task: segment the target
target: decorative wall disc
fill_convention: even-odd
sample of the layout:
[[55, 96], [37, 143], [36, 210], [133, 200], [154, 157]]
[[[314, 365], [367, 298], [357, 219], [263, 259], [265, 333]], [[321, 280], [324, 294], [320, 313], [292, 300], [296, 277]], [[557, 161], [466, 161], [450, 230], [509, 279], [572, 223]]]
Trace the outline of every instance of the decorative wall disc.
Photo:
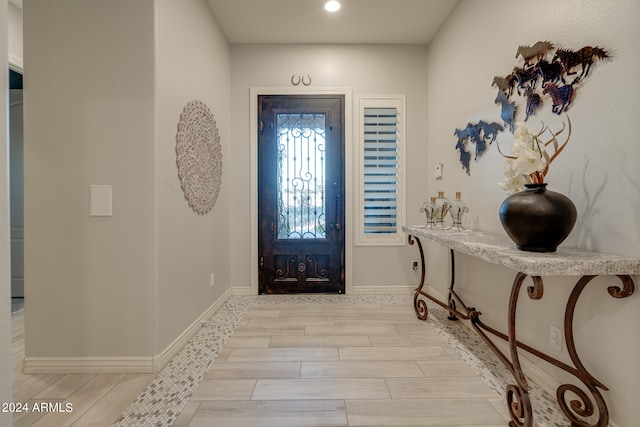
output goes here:
[[199, 214], [207, 214], [214, 206], [220, 189], [222, 172], [222, 152], [218, 130], [212, 114], [208, 107], [201, 101], [192, 101], [187, 104], [180, 116], [176, 138], [177, 142], [176, 147], [178, 174], [185, 197], [192, 208]]

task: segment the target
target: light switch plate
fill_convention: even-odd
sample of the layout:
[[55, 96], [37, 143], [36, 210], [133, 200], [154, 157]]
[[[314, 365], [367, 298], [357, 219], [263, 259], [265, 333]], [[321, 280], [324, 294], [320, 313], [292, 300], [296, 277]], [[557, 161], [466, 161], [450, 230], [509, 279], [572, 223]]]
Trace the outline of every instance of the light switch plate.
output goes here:
[[112, 185], [90, 185], [90, 216], [112, 216]]

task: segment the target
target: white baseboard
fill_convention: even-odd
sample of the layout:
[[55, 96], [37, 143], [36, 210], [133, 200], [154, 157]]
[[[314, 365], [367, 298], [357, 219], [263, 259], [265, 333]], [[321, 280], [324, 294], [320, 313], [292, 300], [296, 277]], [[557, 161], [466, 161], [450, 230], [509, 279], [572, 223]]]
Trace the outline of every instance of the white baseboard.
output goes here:
[[408, 285], [404, 286], [357, 286], [353, 285], [350, 290], [347, 290], [347, 294], [354, 295], [403, 295], [401, 294], [412, 295], [415, 290], [415, 286]]
[[37, 374], [86, 374], [129, 373], [153, 373], [153, 357], [107, 357], [103, 358], [95, 357], [25, 357], [23, 360], [23, 372], [30, 375]]
[[210, 318], [218, 309], [220, 309], [232, 294], [231, 289], [227, 289], [223, 295], [219, 298], [202, 314], [181, 334], [168, 346], [158, 355], [153, 358], [154, 362], [154, 372], [159, 372], [180, 350], [198, 331], [202, 326], [203, 321]]
[[447, 298], [443, 296], [437, 291], [428, 285], [423, 288], [423, 292], [425, 292], [440, 300], [441, 301], [447, 301]]
[[[411, 285], [405, 286], [354, 286], [349, 290], [347, 290], [346, 294], [353, 295], [385, 295], [408, 294], [413, 294], [415, 290], [415, 286]], [[252, 287], [232, 287], [232, 296], [251, 296], [256, 294], [252, 292]]]
[[245, 287], [232, 287], [231, 290], [233, 296], [250, 296], [254, 295], [251, 286], [247, 286]]
[[96, 374], [117, 373], [158, 373], [200, 329], [203, 321], [210, 318], [227, 300], [232, 294], [233, 290], [229, 289], [219, 298], [188, 327], [170, 344], [160, 353], [152, 357], [24, 357], [23, 362], [23, 373], [28, 374], [69, 374], [92, 373]]

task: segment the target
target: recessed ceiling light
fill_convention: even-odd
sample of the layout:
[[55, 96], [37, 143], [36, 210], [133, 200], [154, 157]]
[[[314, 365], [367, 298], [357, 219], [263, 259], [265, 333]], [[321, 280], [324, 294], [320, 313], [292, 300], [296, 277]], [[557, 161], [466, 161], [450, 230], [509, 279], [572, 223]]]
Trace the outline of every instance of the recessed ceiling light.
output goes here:
[[341, 5], [338, 1], [334, 0], [329, 0], [331, 1], [326, 2], [324, 6], [327, 11], [330, 12], [334, 12], [338, 11], [341, 7]]

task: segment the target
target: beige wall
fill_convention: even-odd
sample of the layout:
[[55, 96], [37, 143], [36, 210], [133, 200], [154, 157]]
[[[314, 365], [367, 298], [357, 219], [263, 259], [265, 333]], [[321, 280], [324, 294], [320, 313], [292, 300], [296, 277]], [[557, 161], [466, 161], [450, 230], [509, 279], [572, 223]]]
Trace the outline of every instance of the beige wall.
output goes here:
[[[0, 76], [0, 92], [1, 96], [0, 107], [0, 162], [0, 273], [0, 323], [0, 379], [0, 402], [11, 402], [12, 390], [12, 365], [11, 344], [10, 290], [9, 208], [8, 157], [8, 109], [9, 95], [8, 72], [3, 72]], [[7, 0], [0, 0], [0, 52], [0, 69], [8, 70], [8, 36]], [[8, 413], [0, 413], [0, 423], [10, 427], [12, 423], [12, 415]]]
[[[479, 229], [503, 233], [497, 214], [499, 205], [506, 196], [496, 184], [503, 179], [499, 167], [503, 162], [495, 146], [489, 147], [484, 158], [471, 164], [471, 175], [467, 176], [460, 166], [453, 131], [479, 120], [500, 121], [500, 108], [493, 103], [497, 93], [491, 84], [494, 75], [506, 75], [517, 62], [514, 57], [518, 45], [530, 45], [539, 40], [547, 40], [573, 50], [589, 45], [603, 47], [611, 52], [613, 60], [596, 64], [577, 91], [573, 106], [568, 110], [574, 127], [571, 142], [552, 166], [547, 180], [550, 188], [570, 196], [578, 209], [578, 222], [565, 244], [640, 258], [640, 225], [637, 214], [640, 209], [640, 151], [635, 123], [639, 114], [640, 87], [635, 76], [640, 66], [640, 4], [636, 0], [563, 2], [548, 0], [532, 2], [478, 1], [461, 0], [428, 50], [429, 150], [424, 162], [430, 171], [439, 162], [445, 163], [445, 174], [441, 183], [430, 179], [427, 188], [430, 194], [441, 189], [449, 193], [460, 190], [471, 211], [469, 225]], [[606, 286], [616, 283], [604, 280], [591, 283], [579, 301], [576, 317], [576, 341], [584, 362], [611, 391], [604, 393], [614, 421], [621, 426], [635, 425], [637, 416], [634, 407], [639, 399], [637, 358], [640, 353], [640, 335], [634, 330], [640, 322], [640, 299], [637, 295], [625, 300], [615, 300], [607, 295]], [[489, 324], [504, 325], [508, 295], [514, 273], [463, 257], [457, 263], [460, 288], [471, 299]], [[563, 279], [547, 279], [543, 301], [532, 302], [525, 297], [518, 313], [519, 333], [542, 350], [556, 354], [549, 344], [549, 325], [562, 326], [565, 300], [577, 278]], [[537, 129], [541, 120], [558, 129], [562, 118], [550, 113], [549, 102], [539, 116], [529, 119], [530, 126]], [[448, 283], [447, 273], [433, 270], [427, 279], [443, 293]], [[448, 262], [447, 251], [430, 246], [428, 251], [435, 264]], [[502, 134], [499, 139], [502, 147], [509, 147], [510, 134]], [[569, 360], [565, 349], [558, 357]]]
[[[250, 128], [250, 88], [277, 88], [293, 89], [290, 80], [292, 75], [309, 75], [312, 80], [311, 86], [299, 89], [310, 90], [325, 88], [350, 88], [355, 105], [358, 96], [366, 94], [406, 94], [407, 192], [407, 222], [414, 223], [420, 220], [418, 208], [423, 203], [427, 172], [422, 166], [426, 153], [426, 109], [427, 103], [425, 82], [426, 68], [426, 50], [424, 46], [317, 45], [233, 45], [231, 50], [232, 66], [232, 143], [230, 147], [231, 175], [234, 190], [230, 197], [231, 225], [234, 235], [231, 241], [233, 279], [233, 287], [249, 287], [251, 283], [250, 262], [250, 244], [258, 238], [251, 235], [251, 199]], [[347, 265], [347, 279], [351, 275], [353, 292], [383, 292], [404, 291], [414, 287], [418, 278], [414, 272], [409, 271], [410, 260], [417, 258], [408, 245], [388, 247], [365, 247], [352, 245], [353, 262]], [[346, 214], [354, 219], [354, 194], [347, 194]], [[354, 177], [347, 175], [347, 193], [352, 190]], [[354, 146], [358, 138], [352, 127], [345, 132], [352, 134]], [[352, 242], [353, 229], [347, 229], [347, 243]], [[347, 174], [354, 169], [354, 164], [347, 164]]]
[[[98, 3], [69, 0], [64, 2], [31, 1], [24, 7], [26, 67], [30, 70], [25, 86], [25, 136], [25, 225], [29, 245], [26, 251], [27, 359], [66, 358], [103, 359], [106, 366], [118, 357], [149, 360], [167, 350], [178, 337], [228, 291], [229, 273], [228, 181], [225, 174], [216, 206], [207, 216], [196, 215], [188, 205], [181, 190], [176, 167], [175, 138], [180, 113], [190, 100], [203, 100], [214, 113], [224, 149], [229, 137], [229, 88], [230, 74], [228, 45], [204, 0], [175, 2], [167, 0], [121, 1]], [[93, 184], [113, 185], [113, 217], [89, 217], [89, 186]], [[216, 273], [216, 287], [209, 287], [209, 273]]]
[[[70, 0], [54, 2], [36, 0], [24, 3], [24, 40], [26, 77], [24, 94], [25, 146], [25, 241], [30, 242], [25, 246], [26, 357], [143, 356], [153, 354], [155, 336], [151, 333], [155, 321], [154, 274], [155, 265], [154, 160], [153, 1], [86, 2]], [[89, 185], [113, 185], [113, 217], [89, 217]]]
[[[96, 4], [69, 0], [65, 2], [32, 1], [25, 5], [25, 48], [29, 73], [25, 86], [25, 131], [26, 231], [29, 242], [26, 252], [27, 358], [105, 358], [151, 358], [161, 353], [229, 289], [229, 254], [228, 180], [225, 175], [215, 208], [207, 215], [197, 215], [187, 204], [178, 180], [174, 139], [180, 114], [188, 102], [197, 98], [207, 104], [216, 118], [224, 150], [229, 137], [229, 47], [204, 0], [191, 0], [178, 3], [166, 0], [122, 1]], [[93, 184], [113, 184], [113, 217], [89, 217], [89, 186]], [[216, 287], [209, 287], [209, 273], [216, 273]]]
[[[230, 64], [228, 43], [220, 31], [209, 7], [204, 0], [175, 1], [171, 0], [156, 0], [156, 64], [155, 68], [156, 90], [156, 159], [158, 258], [158, 314], [159, 350], [163, 349], [194, 320], [194, 314], [201, 314], [229, 288], [229, 263], [230, 218], [228, 199], [233, 183], [229, 177], [231, 172], [228, 154], [230, 139]], [[217, 123], [223, 151], [223, 166], [222, 185], [214, 208], [206, 215], [198, 215], [187, 203], [178, 179], [176, 164], [175, 140], [178, 119], [187, 103], [192, 100], [202, 100], [210, 109]], [[209, 278], [211, 273], [215, 273], [215, 285], [211, 289]]]

